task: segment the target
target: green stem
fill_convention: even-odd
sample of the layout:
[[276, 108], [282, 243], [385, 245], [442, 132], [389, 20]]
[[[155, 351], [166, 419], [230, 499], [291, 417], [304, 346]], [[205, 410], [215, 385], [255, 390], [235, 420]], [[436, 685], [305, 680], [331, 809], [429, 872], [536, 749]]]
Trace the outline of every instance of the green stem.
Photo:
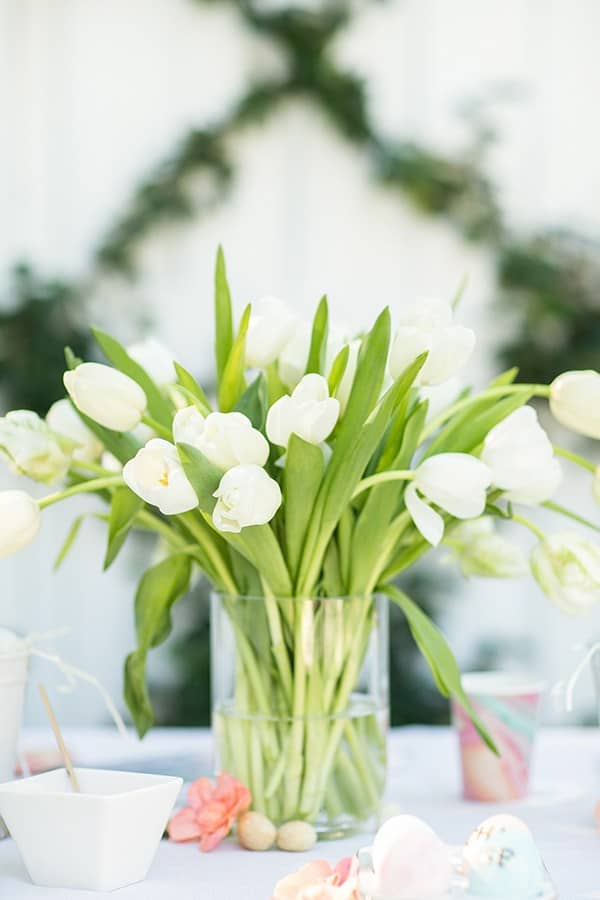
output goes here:
[[233, 596], [237, 594], [237, 586], [234, 579], [225, 562], [214, 542], [209, 532], [205, 530], [204, 525], [197, 521], [193, 512], [183, 513], [178, 517], [195, 539], [209, 558], [214, 569], [217, 573], [222, 586], [224, 590]]
[[67, 488], [61, 491], [46, 496], [38, 501], [39, 508], [43, 509], [63, 500], [81, 493], [96, 492], [109, 487], [114, 487], [123, 483], [122, 475], [113, 475], [106, 477], [87, 481]]
[[368, 477], [359, 482], [352, 495], [352, 499], [354, 499], [363, 492], [379, 484], [386, 482], [400, 480], [412, 480], [414, 477], [414, 472], [410, 470], [389, 470]]
[[546, 537], [545, 533], [534, 523], [530, 520], [522, 516], [517, 514], [513, 514], [512, 519], [527, 528], [535, 534], [540, 540], [545, 541]]
[[581, 467], [593, 473], [596, 472], [597, 467], [594, 463], [578, 454], [564, 448], [554, 445], [554, 451], [556, 455], [560, 456]]
[[539, 384], [515, 384], [491, 387], [474, 396], [467, 397], [452, 404], [429, 423], [423, 430], [421, 434], [420, 443], [427, 439], [442, 425], [456, 414], [485, 398], [494, 397], [501, 397], [512, 394], [525, 393], [548, 398], [550, 391], [550, 386]]
[[162, 437], [171, 442], [172, 442], [172, 431], [147, 414], [142, 417], [142, 423], [146, 425]]
[[600, 531], [600, 526], [572, 511], [552, 501], [547, 501], [542, 504], [545, 508], [562, 515], [568, 517], [589, 528], [596, 531]]
[[73, 459], [71, 463], [70, 470], [74, 470], [77, 475], [81, 470], [93, 473], [99, 476], [108, 476], [114, 473], [95, 462]]

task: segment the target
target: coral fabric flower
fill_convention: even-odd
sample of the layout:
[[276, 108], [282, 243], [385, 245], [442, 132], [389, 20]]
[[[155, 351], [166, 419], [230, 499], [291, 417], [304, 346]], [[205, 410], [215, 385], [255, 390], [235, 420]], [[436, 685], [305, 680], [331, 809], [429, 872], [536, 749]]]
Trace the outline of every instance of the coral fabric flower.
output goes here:
[[179, 842], [194, 840], [200, 840], [200, 850], [207, 852], [213, 850], [230, 831], [237, 817], [249, 808], [252, 798], [248, 789], [228, 773], [224, 772], [219, 774], [215, 785], [206, 777], [199, 778], [190, 785], [187, 796], [188, 805], [173, 816], [168, 827], [169, 838]]
[[343, 859], [332, 868], [330, 864], [324, 860], [315, 861], [307, 864], [297, 872], [284, 878], [276, 885], [272, 900], [358, 900], [357, 870], [358, 866], [356, 858], [347, 857]]

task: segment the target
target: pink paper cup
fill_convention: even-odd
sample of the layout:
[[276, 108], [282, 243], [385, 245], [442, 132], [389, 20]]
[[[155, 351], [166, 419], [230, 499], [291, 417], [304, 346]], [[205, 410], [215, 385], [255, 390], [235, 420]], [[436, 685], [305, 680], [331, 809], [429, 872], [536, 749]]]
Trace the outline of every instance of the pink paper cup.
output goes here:
[[464, 710], [454, 700], [452, 704], [453, 720], [459, 739], [464, 799], [481, 802], [504, 802], [517, 800], [526, 796], [529, 784], [531, 756], [539, 718], [540, 702], [545, 690], [545, 682], [531, 677], [500, 672], [475, 672], [462, 675], [462, 685], [478, 716], [495, 742], [500, 755], [493, 754], [480, 737]]

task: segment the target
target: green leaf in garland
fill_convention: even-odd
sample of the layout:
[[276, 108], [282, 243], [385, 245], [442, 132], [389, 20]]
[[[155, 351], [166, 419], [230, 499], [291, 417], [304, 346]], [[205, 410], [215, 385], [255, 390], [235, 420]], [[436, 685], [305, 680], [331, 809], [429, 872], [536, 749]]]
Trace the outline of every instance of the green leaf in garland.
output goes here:
[[144, 368], [131, 358], [125, 349], [116, 339], [99, 329], [91, 328], [92, 332], [98, 344], [107, 358], [115, 368], [131, 378], [140, 386], [146, 395], [149, 415], [165, 427], [170, 429], [172, 422], [172, 409], [168, 401]]
[[107, 550], [104, 562], [104, 569], [107, 570], [117, 557], [138, 514], [144, 506], [144, 501], [125, 486], [114, 491], [112, 497], [109, 522]]
[[491, 751], [498, 755], [498, 749], [482, 723], [479, 719], [462, 687], [460, 672], [454, 656], [441, 632], [423, 611], [405, 594], [393, 585], [386, 585], [380, 589], [402, 609], [406, 617], [412, 634], [431, 670], [439, 690], [445, 696], [453, 697], [467, 712], [479, 734]]
[[218, 395], [220, 411], [227, 412], [233, 410], [246, 387], [244, 375], [245, 365], [245, 342], [251, 314], [251, 305], [249, 304], [242, 315], [237, 335], [234, 341], [221, 378], [219, 382]]
[[182, 366], [178, 363], [174, 361], [174, 365], [178, 380], [178, 384], [190, 395], [194, 398], [199, 409], [204, 415], [208, 415], [211, 411], [211, 405], [209, 400], [204, 391], [191, 374]]
[[268, 396], [267, 385], [264, 374], [261, 372], [248, 387], [238, 400], [235, 406], [235, 410], [242, 413], [248, 417], [255, 429], [262, 431], [264, 430], [268, 406]]
[[231, 296], [227, 278], [225, 260], [221, 245], [217, 252], [215, 271], [215, 350], [218, 384], [220, 386], [233, 345], [233, 322]]
[[140, 737], [144, 736], [154, 722], [154, 716], [147, 688], [145, 670], [148, 651], [164, 642], [171, 631], [171, 607], [185, 592], [189, 584], [191, 569], [190, 558], [182, 554], [176, 554], [168, 557], [144, 573], [138, 587], [135, 602], [135, 619], [138, 647], [126, 658], [124, 676], [125, 680], [124, 696]]
[[328, 334], [328, 320], [329, 316], [327, 298], [323, 296], [318, 306], [314, 317], [312, 329], [308, 360], [305, 372], [310, 373], [324, 374]]

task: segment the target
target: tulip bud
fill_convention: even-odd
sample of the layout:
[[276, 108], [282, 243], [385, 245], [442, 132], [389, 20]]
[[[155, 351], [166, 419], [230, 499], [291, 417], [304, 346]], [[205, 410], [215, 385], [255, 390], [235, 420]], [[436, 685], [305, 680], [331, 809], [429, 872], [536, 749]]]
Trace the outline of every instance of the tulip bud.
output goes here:
[[491, 482], [491, 473], [488, 467], [478, 459], [466, 453], [442, 453], [426, 459], [415, 471], [413, 479], [405, 490], [405, 501], [406, 507], [415, 525], [426, 540], [434, 546], [438, 545], [444, 534], [444, 521], [441, 515], [422, 499], [421, 495], [456, 518], [464, 519], [480, 517], [485, 508], [487, 489]]
[[191, 406], [178, 411], [173, 422], [173, 435], [176, 443], [188, 443], [200, 450], [213, 464], [224, 471], [240, 464], [251, 464], [263, 466], [269, 457], [269, 445], [265, 438], [252, 424], [246, 416], [238, 412], [223, 413], [217, 412], [209, 414], [205, 419], [195, 407]]
[[489, 432], [485, 439], [481, 459], [491, 468], [493, 484], [504, 491], [506, 499], [513, 502], [534, 505], [545, 502], [553, 496], [562, 478], [562, 471], [546, 432], [539, 424], [536, 411], [532, 407], [524, 406], [512, 412]]
[[450, 536], [443, 542], [452, 549], [452, 553], [465, 577], [473, 576], [499, 578], [510, 578], [522, 576], [530, 570], [525, 557], [519, 548], [496, 532], [493, 517], [486, 516], [463, 522], [453, 527]]
[[197, 496], [183, 469], [176, 447], [168, 441], [160, 439], [152, 439], [145, 446], [139, 450], [135, 457], [127, 462], [123, 469], [123, 479], [131, 490], [149, 504], [157, 506], [164, 515], [175, 515], [194, 509], [198, 504]]
[[117, 431], [129, 431], [138, 425], [146, 409], [147, 402], [145, 393], [133, 379], [114, 368], [98, 363], [82, 363], [74, 369], [64, 373], [63, 380], [66, 388], [77, 408], [84, 414], [104, 427]]
[[475, 345], [475, 334], [471, 329], [453, 324], [453, 311], [451, 305], [445, 301], [430, 299], [417, 302], [401, 317], [400, 324], [391, 347], [389, 365], [391, 376], [396, 379], [422, 352], [427, 351], [428, 355], [419, 373], [416, 383], [424, 386], [441, 384], [456, 373], [468, 362]]
[[127, 347], [127, 354], [143, 368], [158, 387], [166, 387], [176, 382], [177, 378], [173, 362], [174, 356], [167, 348], [154, 337], [150, 337]]
[[6, 456], [12, 469], [18, 474], [25, 475], [37, 481], [49, 484], [53, 483], [64, 477], [69, 467], [72, 442], [66, 437], [63, 442], [35, 412], [20, 410], [7, 413], [0, 421], [0, 448]]
[[561, 424], [576, 432], [592, 438], [600, 439], [600, 373], [593, 370], [569, 371], [558, 376], [550, 386], [550, 408], [553, 415]]
[[553, 603], [563, 612], [572, 615], [587, 611], [594, 605], [600, 602], [600, 547], [575, 532], [566, 531], [548, 537], [535, 547], [531, 555], [531, 570], [539, 585]]
[[73, 458], [77, 460], [93, 462], [102, 454], [103, 445], [88, 427], [83, 422], [71, 404], [66, 398], [53, 403], [46, 416], [46, 422], [55, 433], [65, 436], [76, 445], [73, 451]]
[[296, 318], [279, 298], [267, 296], [253, 304], [245, 343], [246, 365], [254, 367], [263, 368], [275, 361], [283, 348], [290, 338], [295, 326]]
[[31, 542], [39, 530], [41, 521], [40, 511], [36, 500], [22, 490], [7, 490], [0, 493], [0, 559], [4, 558], [15, 553]]
[[272, 443], [286, 447], [292, 432], [309, 443], [320, 444], [330, 435], [339, 417], [340, 405], [337, 399], [329, 397], [329, 391], [326, 379], [317, 374], [308, 374], [303, 377], [291, 395], [282, 397], [272, 405], [268, 413], [266, 425], [267, 435]]
[[213, 496], [218, 500], [213, 512], [213, 522], [218, 529], [225, 532], [239, 533], [244, 527], [266, 524], [273, 518], [282, 501], [281, 491], [278, 483], [267, 474], [265, 470], [256, 465], [239, 465], [226, 472]]

